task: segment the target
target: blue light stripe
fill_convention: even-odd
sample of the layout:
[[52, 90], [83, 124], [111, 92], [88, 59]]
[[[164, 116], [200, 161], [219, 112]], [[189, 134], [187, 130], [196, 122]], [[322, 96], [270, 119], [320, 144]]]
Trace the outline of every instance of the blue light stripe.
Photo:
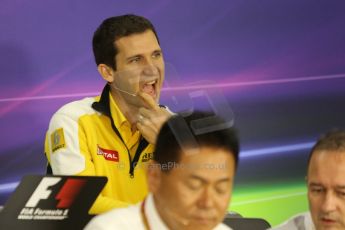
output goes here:
[[2, 184], [0, 184], [0, 193], [7, 193], [11, 192], [18, 186], [19, 182], [19, 181], [15, 182], [8, 183]]
[[241, 150], [240, 157], [243, 158], [255, 156], [259, 156], [272, 154], [276, 154], [284, 152], [288, 152], [302, 150], [310, 150], [315, 143], [316, 142], [306, 142], [304, 143], [294, 144], [276, 147], [272, 147], [259, 149], [254, 150], [242, 151]]
[[[268, 155], [294, 151], [303, 150], [310, 150], [315, 143], [313, 142], [306, 142], [304, 143], [294, 144], [276, 147], [272, 147], [253, 150], [241, 151], [240, 156], [241, 158], [245, 158], [249, 157], [258, 156]], [[3, 184], [0, 184], [0, 193], [7, 193], [11, 192], [16, 188], [19, 183], [18, 181], [16, 182], [7, 183]]]

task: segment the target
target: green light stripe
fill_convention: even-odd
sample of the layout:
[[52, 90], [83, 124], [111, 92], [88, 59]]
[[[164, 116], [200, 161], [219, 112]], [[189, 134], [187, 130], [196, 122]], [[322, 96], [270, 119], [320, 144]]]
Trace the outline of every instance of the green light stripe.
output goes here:
[[235, 211], [245, 217], [251, 217], [264, 218], [273, 226], [278, 225], [297, 213], [304, 212], [309, 209], [308, 208], [305, 182], [294, 182], [296, 183], [274, 184], [258, 184], [249, 186], [245, 185], [235, 187], [231, 203], [231, 211]]

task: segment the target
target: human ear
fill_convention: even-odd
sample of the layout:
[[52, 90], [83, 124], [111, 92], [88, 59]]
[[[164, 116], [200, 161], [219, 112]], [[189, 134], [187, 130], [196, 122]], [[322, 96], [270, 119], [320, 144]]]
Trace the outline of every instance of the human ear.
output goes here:
[[115, 71], [112, 68], [105, 64], [99, 64], [97, 67], [98, 71], [104, 80], [108, 82], [113, 82], [114, 80]]

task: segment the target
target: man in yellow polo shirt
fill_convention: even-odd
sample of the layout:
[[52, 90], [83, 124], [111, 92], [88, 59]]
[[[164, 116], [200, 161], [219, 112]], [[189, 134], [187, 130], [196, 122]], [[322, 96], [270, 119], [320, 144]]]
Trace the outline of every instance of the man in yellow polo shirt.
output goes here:
[[152, 157], [156, 138], [161, 125], [171, 116], [171, 112], [158, 104], [160, 93], [164, 78], [164, 61], [156, 32], [151, 22], [141, 16], [131, 15], [124, 15], [105, 19], [93, 35], [93, 50], [98, 71], [102, 77], [107, 83], [100, 96], [93, 98], [87, 98], [64, 105], [53, 116], [50, 122], [45, 141], [45, 153], [48, 160], [48, 173], [63, 175], [73, 175], [106, 176], [109, 181], [91, 209], [90, 213], [95, 214], [109, 210], [115, 207], [123, 207], [137, 202], [143, 199], [147, 194], [146, 170], [144, 166]]

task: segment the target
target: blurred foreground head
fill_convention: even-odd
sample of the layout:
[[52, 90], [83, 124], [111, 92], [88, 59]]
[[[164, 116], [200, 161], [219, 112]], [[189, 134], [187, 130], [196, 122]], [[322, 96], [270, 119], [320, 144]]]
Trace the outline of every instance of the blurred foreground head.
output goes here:
[[163, 126], [158, 137], [154, 156], [154, 160], [149, 167], [148, 173], [149, 189], [153, 194], [156, 207], [161, 217], [170, 229], [212, 229], [222, 221], [229, 206], [233, 182], [238, 160], [239, 148], [238, 139], [235, 130], [220, 117], [204, 112], [196, 112], [186, 118], [179, 115], [171, 117]]

